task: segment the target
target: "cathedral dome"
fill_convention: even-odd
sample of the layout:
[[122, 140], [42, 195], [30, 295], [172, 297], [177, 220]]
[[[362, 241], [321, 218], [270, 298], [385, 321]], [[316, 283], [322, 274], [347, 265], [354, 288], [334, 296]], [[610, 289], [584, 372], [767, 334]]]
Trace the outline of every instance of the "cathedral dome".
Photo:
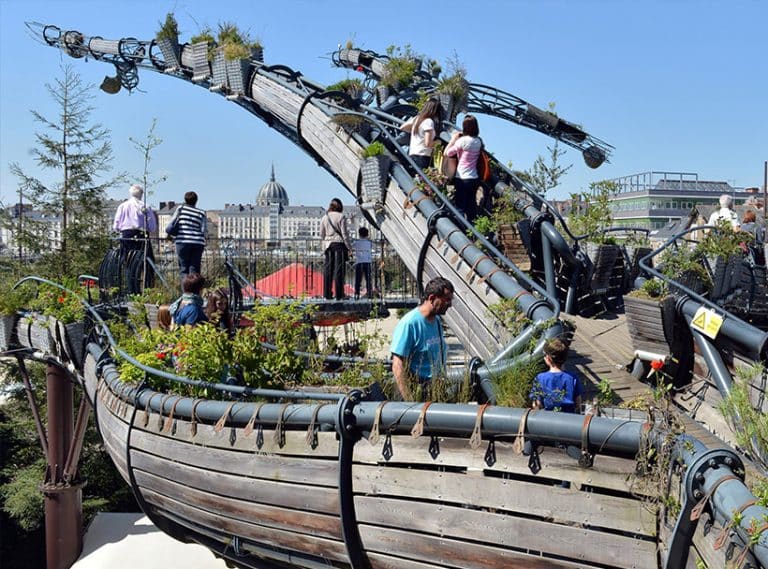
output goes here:
[[286, 207], [289, 205], [289, 201], [287, 193], [285, 189], [275, 178], [274, 165], [272, 167], [270, 180], [261, 187], [256, 200], [256, 205], [263, 206], [268, 206], [271, 204], [278, 204], [282, 207]]

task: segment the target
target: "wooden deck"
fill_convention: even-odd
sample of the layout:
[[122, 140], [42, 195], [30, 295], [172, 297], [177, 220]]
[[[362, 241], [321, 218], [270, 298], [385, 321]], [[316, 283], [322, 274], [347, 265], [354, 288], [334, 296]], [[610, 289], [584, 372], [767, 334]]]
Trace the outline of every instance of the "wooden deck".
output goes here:
[[[597, 391], [597, 386], [602, 379], [607, 379], [620, 402], [627, 402], [636, 397], [651, 393], [651, 387], [633, 378], [627, 370], [627, 365], [633, 360], [633, 350], [625, 314], [608, 314], [593, 318], [586, 318], [568, 315], [567, 319], [574, 321], [577, 328], [572, 345], [568, 365], [576, 370], [583, 379], [587, 402]], [[681, 411], [678, 415], [687, 433], [697, 438], [709, 448], [729, 447], [725, 442], [687, 414]]]

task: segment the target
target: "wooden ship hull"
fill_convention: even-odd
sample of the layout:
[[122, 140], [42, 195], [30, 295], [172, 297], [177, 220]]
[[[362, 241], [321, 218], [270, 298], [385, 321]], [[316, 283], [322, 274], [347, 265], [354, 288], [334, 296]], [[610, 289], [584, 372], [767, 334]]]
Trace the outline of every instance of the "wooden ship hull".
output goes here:
[[[350, 450], [326, 419], [344, 404], [315, 404], [309, 426], [260, 418], [265, 404], [225, 403], [226, 411], [217, 422], [197, 416], [192, 420], [177, 413], [184, 398], [131, 388], [120, 382], [112, 365], [98, 366], [93, 355], [87, 356], [84, 371], [84, 387], [91, 400], [106, 449], [153, 523], [179, 540], [199, 542], [239, 567], [358, 567], [419, 569], [453, 567], [532, 567], [536, 568], [617, 567], [650, 568], [663, 567], [675, 520], [672, 512], [650, 506], [632, 484], [637, 462], [624, 451], [596, 455], [592, 466], [584, 467], [562, 449], [547, 446], [540, 454], [540, 470], [536, 471], [514, 443], [515, 436], [486, 436], [473, 443], [468, 430], [451, 434], [429, 434], [430, 416], [422, 437], [381, 424], [378, 436], [367, 430]], [[713, 532], [706, 534], [700, 525], [685, 553], [692, 569], [697, 559], [705, 559], [715, 568], [725, 554], [713, 548]], [[616, 421], [601, 418], [607, 430], [644, 428], [636, 419]], [[670, 491], [679, 496], [681, 480], [676, 476]], [[272, 404], [288, 416], [285, 404]]]

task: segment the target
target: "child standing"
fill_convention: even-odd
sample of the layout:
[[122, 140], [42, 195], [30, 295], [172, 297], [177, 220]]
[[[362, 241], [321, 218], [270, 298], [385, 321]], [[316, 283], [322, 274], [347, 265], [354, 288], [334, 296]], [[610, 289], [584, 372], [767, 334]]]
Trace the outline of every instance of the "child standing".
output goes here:
[[562, 370], [569, 350], [566, 344], [557, 338], [546, 343], [544, 350], [545, 355], [544, 360], [549, 367], [549, 371], [538, 374], [535, 379], [530, 395], [534, 409], [555, 410], [570, 413], [579, 413], [581, 408], [581, 402], [583, 390], [580, 380], [572, 374]]
[[355, 300], [359, 299], [362, 277], [365, 276], [366, 288], [366, 298], [372, 298], [371, 274], [372, 252], [372, 242], [369, 238], [369, 232], [367, 228], [361, 227], [358, 232], [359, 238], [354, 241], [353, 246], [355, 273], [355, 282], [354, 287]]

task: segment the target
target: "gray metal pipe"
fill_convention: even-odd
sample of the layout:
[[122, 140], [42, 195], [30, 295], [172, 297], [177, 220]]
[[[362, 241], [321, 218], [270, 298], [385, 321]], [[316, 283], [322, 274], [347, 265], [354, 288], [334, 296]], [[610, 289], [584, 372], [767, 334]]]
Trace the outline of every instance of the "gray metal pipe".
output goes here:
[[715, 346], [702, 334], [696, 330], [692, 329], [691, 331], [694, 338], [717, 386], [718, 390], [723, 398], [729, 397], [733, 383], [731, 374]]
[[[126, 401], [135, 402], [142, 410], [148, 405], [153, 412], [168, 415], [173, 408], [175, 417], [190, 417], [196, 400], [195, 416], [202, 422], [216, 422], [229, 410], [230, 401], [202, 401], [189, 397], [162, 394], [149, 389], [138, 391], [135, 386], [128, 386], [120, 381], [117, 369], [111, 363], [103, 367], [102, 374], [110, 388]], [[590, 424], [588, 436], [590, 448], [599, 448], [603, 454], [631, 458], [638, 452], [642, 428], [642, 423], [599, 417], [595, 417]], [[362, 431], [369, 431], [374, 423], [377, 408], [382, 404], [380, 429], [395, 434], [408, 434], [420, 417], [423, 403], [389, 402], [360, 402], [354, 408], [356, 427]], [[545, 411], [535, 411], [528, 416], [527, 437], [543, 441], [558, 441], [581, 445], [583, 416]], [[425, 433], [452, 436], [469, 436], [474, 429], [480, 407], [476, 405], [446, 404], [434, 403], [428, 408]], [[306, 428], [310, 423], [317, 404], [298, 404], [267, 403], [259, 408], [257, 424], [275, 425], [282, 415], [284, 424], [290, 428]], [[501, 407], [487, 407], [483, 413], [482, 430], [484, 437], [516, 437], [521, 419], [527, 410]], [[234, 404], [229, 413], [228, 426], [245, 426], [260, 403], [244, 402]], [[338, 420], [338, 404], [325, 404], [317, 413], [317, 423], [335, 426]]]
[[[768, 333], [726, 312], [721, 308], [715, 307], [714, 311], [722, 315], [724, 313], [724, 318], [719, 333], [738, 344], [747, 351], [750, 356], [757, 360], [766, 361], [768, 357]], [[712, 307], [689, 297], [683, 297], [677, 305], [678, 311], [683, 314], [689, 323], [694, 317], [699, 308], [704, 307], [710, 308]]]

